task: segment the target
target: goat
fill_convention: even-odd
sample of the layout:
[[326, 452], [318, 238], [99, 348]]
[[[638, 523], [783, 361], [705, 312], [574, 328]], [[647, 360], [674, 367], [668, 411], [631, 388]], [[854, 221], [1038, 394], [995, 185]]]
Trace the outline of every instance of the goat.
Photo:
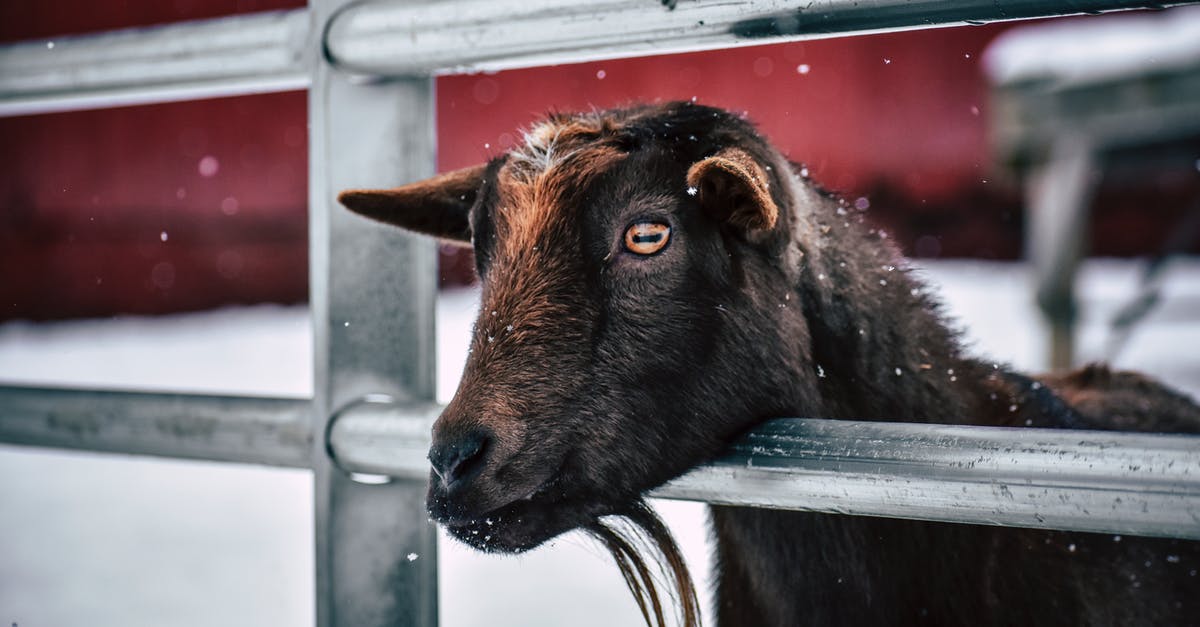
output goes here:
[[[685, 101], [580, 114], [552, 114], [527, 132], [523, 145], [482, 164], [390, 190], [347, 190], [338, 199], [351, 210], [379, 221], [473, 247], [483, 302], [460, 386], [433, 428], [428, 510], [457, 539], [484, 551], [521, 552], [576, 527], [592, 532], [613, 554], [648, 623], [665, 624], [669, 610], [689, 626], [700, 622], [692, 583], [667, 529], [643, 502], [643, 493], [715, 456], [740, 433], [769, 417], [882, 418], [1008, 426], [1200, 432], [1200, 409], [1191, 400], [1143, 377], [1099, 367], [1036, 380], [968, 356], [934, 300], [882, 232], [868, 229], [844, 204], [800, 175], [747, 121], [718, 109]], [[719, 625], [1180, 625], [1200, 623], [1200, 543], [723, 506], [712, 506]], [[673, 577], [672, 608], [663, 605], [645, 558], [647, 546]]]

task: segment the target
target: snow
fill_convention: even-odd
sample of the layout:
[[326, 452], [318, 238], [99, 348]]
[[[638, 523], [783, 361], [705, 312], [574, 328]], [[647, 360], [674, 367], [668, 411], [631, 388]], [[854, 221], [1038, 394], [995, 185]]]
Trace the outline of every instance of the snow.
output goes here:
[[[0, 446], [0, 624], [106, 627], [160, 626], [302, 626], [313, 625], [312, 484], [308, 472], [214, 463], [165, 460]], [[19, 322], [0, 325], [0, 382], [305, 397], [312, 393], [310, 318], [306, 309], [262, 306], [157, 318], [130, 318], [38, 324]], [[509, 624], [535, 627], [566, 624], [581, 626], [640, 625], [641, 618], [608, 556], [591, 540], [571, 533], [532, 553], [514, 558], [479, 554], [443, 537], [438, 547], [441, 624], [458, 627]], [[949, 311], [962, 322], [978, 352], [1035, 371], [1045, 352], [1030, 297], [1028, 271], [1021, 265], [975, 262], [919, 263], [917, 271], [942, 288]], [[1193, 394], [1200, 395], [1200, 355], [1192, 347], [1200, 346], [1200, 258], [1175, 262], [1167, 273], [1162, 304], [1136, 333], [1115, 364], [1150, 372]], [[1106, 339], [1106, 321], [1133, 293], [1141, 265], [1129, 261], [1093, 260], [1085, 264], [1079, 285], [1084, 311], [1079, 344], [1086, 359], [1098, 357]], [[476, 290], [444, 292], [438, 306], [439, 399], [451, 398], [470, 343], [470, 326], [479, 308]], [[709, 608], [705, 508], [696, 503], [656, 502], [681, 544], [697, 579], [704, 608]]]

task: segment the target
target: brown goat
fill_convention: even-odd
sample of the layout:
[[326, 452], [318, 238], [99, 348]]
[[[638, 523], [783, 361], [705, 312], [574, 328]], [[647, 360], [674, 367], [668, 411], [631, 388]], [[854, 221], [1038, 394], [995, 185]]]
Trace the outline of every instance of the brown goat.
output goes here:
[[[744, 120], [721, 110], [684, 102], [574, 115], [552, 115], [527, 133], [524, 146], [474, 167], [387, 191], [346, 191], [339, 199], [357, 213], [412, 230], [472, 245], [482, 286], [482, 308], [460, 388], [434, 427], [428, 510], [453, 536], [483, 551], [522, 552], [572, 528], [588, 529], [610, 549], [648, 621], [663, 624], [673, 608], [662, 605], [643, 552], [649, 543], [674, 577], [674, 609], [688, 625], [699, 623], [694, 591], [670, 534], [643, 502], [643, 493], [717, 455], [737, 435], [767, 418], [789, 416], [1200, 433], [1200, 408], [1186, 398], [1142, 377], [1098, 368], [1036, 381], [964, 355], [958, 338], [883, 233], [867, 229], [845, 205], [808, 182]], [[716, 539], [717, 617], [720, 625], [1200, 625], [1200, 543], [734, 507], [711, 508]]]

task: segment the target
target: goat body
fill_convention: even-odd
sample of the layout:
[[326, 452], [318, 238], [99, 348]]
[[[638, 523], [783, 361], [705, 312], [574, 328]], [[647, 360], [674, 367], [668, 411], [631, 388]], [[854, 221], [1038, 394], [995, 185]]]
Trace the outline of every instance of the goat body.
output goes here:
[[[939, 309], [885, 235], [862, 224], [859, 214], [805, 179], [744, 120], [715, 108], [682, 102], [573, 115], [553, 115], [526, 133], [525, 145], [484, 164], [390, 190], [344, 192], [340, 201], [365, 216], [473, 247], [482, 287], [481, 310], [460, 388], [434, 427], [428, 507], [456, 538], [485, 551], [522, 552], [572, 528], [591, 530], [613, 554], [649, 621], [665, 622], [663, 608], [636, 542], [606, 520], [625, 515], [660, 551], [677, 579], [674, 592], [687, 625], [698, 622], [690, 581], [669, 535], [640, 499], [646, 491], [717, 455], [730, 440], [768, 417], [789, 416], [1200, 433], [1200, 408], [1187, 398], [1141, 376], [1094, 367], [1068, 375], [1033, 379], [967, 356]], [[713, 506], [718, 581], [717, 616], [720, 625], [1200, 625], [1200, 542]]]

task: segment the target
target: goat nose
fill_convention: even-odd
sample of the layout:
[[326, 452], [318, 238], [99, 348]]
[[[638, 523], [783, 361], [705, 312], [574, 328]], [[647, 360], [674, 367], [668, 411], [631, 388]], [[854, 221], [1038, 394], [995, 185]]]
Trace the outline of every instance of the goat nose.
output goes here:
[[479, 473], [483, 467], [491, 439], [490, 435], [482, 430], [473, 430], [461, 438], [447, 442], [436, 443], [432, 446], [428, 456], [434, 472], [447, 490], [459, 482], [467, 480]]

